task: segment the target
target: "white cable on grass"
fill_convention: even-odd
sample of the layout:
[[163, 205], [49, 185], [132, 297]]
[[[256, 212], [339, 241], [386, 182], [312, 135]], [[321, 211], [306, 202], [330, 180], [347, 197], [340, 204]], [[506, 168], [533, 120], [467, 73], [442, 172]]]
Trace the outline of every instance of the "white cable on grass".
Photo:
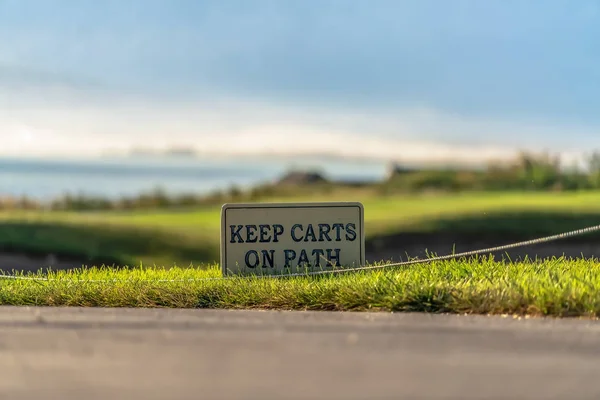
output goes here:
[[[594, 232], [600, 231], [600, 225], [589, 227], [559, 234], [495, 247], [445, 255], [423, 259], [419, 259], [401, 262], [352, 268], [343, 268], [331, 270], [315, 271], [300, 273], [295, 273], [276, 275], [244, 275], [206, 278], [146, 280], [135, 279], [135, 281], [168, 282], [191, 282], [251, 278], [275, 278], [300, 277], [341, 273], [362, 271], [404, 266], [427, 263], [486, 253], [490, 253], [518, 247], [522, 247], [564, 239], [569, 237], [578, 236]], [[63, 279], [53, 279], [41, 277], [31, 277], [0, 274], [0, 279], [42, 281], [57, 281]], [[118, 279], [108, 280], [89, 280], [81, 279], [76, 281], [70, 280], [71, 282], [92, 283], [124, 282], [125, 280]]]

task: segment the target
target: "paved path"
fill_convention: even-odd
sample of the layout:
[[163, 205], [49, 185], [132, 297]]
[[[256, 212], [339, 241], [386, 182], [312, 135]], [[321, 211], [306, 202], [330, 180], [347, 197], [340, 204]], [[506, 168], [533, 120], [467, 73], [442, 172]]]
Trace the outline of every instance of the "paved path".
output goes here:
[[600, 399], [600, 322], [520, 320], [498, 318], [419, 315], [237, 311], [97, 309], [0, 308], [0, 399], [129, 399], [258, 399], [369, 399]]

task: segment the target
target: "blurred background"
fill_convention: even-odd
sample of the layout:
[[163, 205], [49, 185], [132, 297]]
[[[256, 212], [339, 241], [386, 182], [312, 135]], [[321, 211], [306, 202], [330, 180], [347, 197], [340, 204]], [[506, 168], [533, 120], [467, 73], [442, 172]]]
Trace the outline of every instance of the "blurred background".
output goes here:
[[[70, 268], [85, 265], [207, 265], [218, 260], [219, 208], [226, 201], [359, 200], [365, 204], [369, 260], [394, 259], [490, 246], [600, 223], [599, 97], [600, 87], [600, 4], [596, 1], [441, 1], [227, 0], [215, 1], [172, 0], [82, 1], [0, 0], [0, 269]], [[589, 237], [516, 251], [513, 256], [597, 255], [596, 237]]]

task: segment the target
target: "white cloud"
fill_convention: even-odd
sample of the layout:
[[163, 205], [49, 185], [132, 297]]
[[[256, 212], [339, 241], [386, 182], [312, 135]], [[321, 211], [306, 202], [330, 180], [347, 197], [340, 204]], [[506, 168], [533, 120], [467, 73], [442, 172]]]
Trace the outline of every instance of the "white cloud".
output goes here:
[[356, 157], [396, 159], [412, 162], [424, 161], [478, 163], [488, 160], [512, 157], [517, 149], [561, 151], [566, 157], [576, 157], [591, 146], [592, 131], [580, 127], [548, 125], [539, 122], [499, 121], [469, 118], [424, 108], [370, 111], [329, 109], [270, 104], [247, 100], [218, 98], [194, 103], [164, 103], [130, 99], [91, 103], [80, 97], [78, 102], [68, 101], [54, 103], [50, 100], [5, 109], [5, 113], [0, 115], [0, 154], [23, 155], [41, 155], [58, 154], [87, 155], [98, 154], [109, 148], [125, 150], [135, 146], [162, 148], [170, 146], [189, 146], [200, 150], [239, 154], [273, 152], [281, 154], [326, 153]]
[[0, 130], [1, 134], [0, 149], [0, 154], [14, 156], [26, 155], [31, 156], [64, 155], [72, 154], [75, 152], [81, 155], [90, 155], [94, 153], [92, 146], [78, 146], [76, 138], [72, 136], [66, 135], [58, 134], [50, 130], [39, 129], [33, 126], [24, 124], [3, 126]]

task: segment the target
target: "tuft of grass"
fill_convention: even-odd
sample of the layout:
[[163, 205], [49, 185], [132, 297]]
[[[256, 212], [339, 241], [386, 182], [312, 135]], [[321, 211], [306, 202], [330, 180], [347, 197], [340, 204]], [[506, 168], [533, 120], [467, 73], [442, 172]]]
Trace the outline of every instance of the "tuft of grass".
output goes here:
[[219, 267], [214, 265], [207, 269], [185, 268], [144, 268], [120, 270], [100, 267], [70, 271], [40, 271], [36, 274], [21, 275], [28, 278], [48, 278], [49, 281], [0, 279], [0, 305], [126, 307], [224, 308], [251, 309], [372, 311], [490, 314], [510, 314], [540, 316], [597, 318], [600, 314], [600, 261], [593, 260], [558, 258], [511, 263], [495, 261], [492, 256], [435, 262], [404, 267], [328, 275], [293, 277], [235, 277], [221, 280]]

